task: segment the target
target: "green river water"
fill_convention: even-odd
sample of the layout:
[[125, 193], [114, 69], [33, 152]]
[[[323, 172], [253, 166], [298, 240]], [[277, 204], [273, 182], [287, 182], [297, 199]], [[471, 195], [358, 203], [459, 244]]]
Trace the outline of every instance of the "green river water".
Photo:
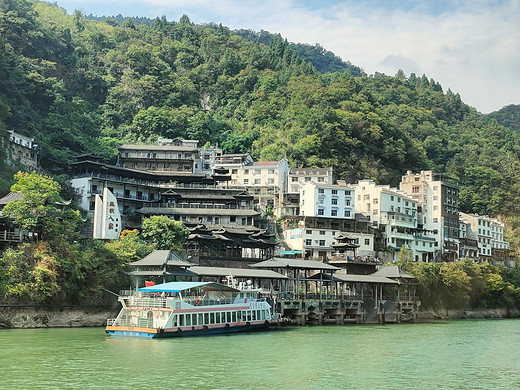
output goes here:
[[0, 330], [0, 389], [300, 389], [520, 389], [520, 320], [460, 320], [404, 325], [295, 327], [256, 333], [172, 339], [146, 340], [107, 337], [101, 328], [36, 329]]

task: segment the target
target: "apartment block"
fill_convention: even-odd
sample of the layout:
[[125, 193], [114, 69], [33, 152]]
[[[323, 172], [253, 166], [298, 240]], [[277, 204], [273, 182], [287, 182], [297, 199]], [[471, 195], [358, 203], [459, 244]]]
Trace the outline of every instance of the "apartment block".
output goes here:
[[403, 175], [399, 187], [403, 191], [409, 196], [418, 202], [418, 227], [431, 234], [432, 234], [438, 244], [438, 248], [434, 255], [434, 260], [439, 261], [453, 261], [458, 259], [459, 237], [460, 226], [459, 223], [459, 190], [458, 181], [451, 177], [429, 171], [422, 171], [419, 173], [413, 173], [409, 170], [406, 175]]

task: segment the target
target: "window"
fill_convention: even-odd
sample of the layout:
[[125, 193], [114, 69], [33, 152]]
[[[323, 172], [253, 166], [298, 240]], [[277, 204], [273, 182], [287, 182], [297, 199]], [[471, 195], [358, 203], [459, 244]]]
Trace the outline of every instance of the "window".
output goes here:
[[345, 210], [344, 213], [344, 217], [345, 217], [349, 218], [351, 215], [351, 214], [350, 210]]
[[259, 179], [254, 179], [254, 183], [255, 185], [260, 184], [261, 180]]
[[337, 205], [338, 203], [337, 198], [333, 198], [332, 200], [331, 198], [331, 204], [333, 205]]
[[378, 204], [378, 199], [376, 198], [373, 199], [373, 204]]
[[298, 177], [292, 177], [291, 180], [293, 182], [298, 182]]
[[321, 235], [325, 235], [325, 230], [324, 232], [323, 230], [318, 233]]
[[345, 199], [345, 206], [350, 206], [351, 204], [350, 199]]
[[323, 246], [321, 247], [325, 246], [325, 240], [319, 240], [319, 246]]
[[324, 189], [323, 188], [319, 188], [318, 191], [319, 194], [324, 194]]
[[398, 204], [399, 203], [401, 203], [401, 199], [399, 196], [397, 199]]
[[275, 170], [273, 169], [269, 169], [268, 172], [268, 174], [274, 174], [275, 172]]
[[323, 177], [319, 177], [318, 180], [318, 182], [324, 182], [324, 178]]
[[324, 209], [323, 208], [319, 208], [318, 211], [318, 215], [322, 215], [323, 217], [324, 213]]
[[366, 245], [370, 245], [370, 239], [366, 239], [364, 240], [365, 244]]
[[338, 193], [337, 189], [333, 189], [332, 192], [333, 195], [337, 195]]
[[433, 223], [438, 223], [438, 218], [433, 218]]
[[231, 223], [235, 223], [236, 221], [236, 216], [230, 216], [230, 221]]
[[248, 184], [249, 183], [249, 179], [245, 178], [247, 179], [244, 179], [244, 184]]
[[394, 201], [394, 196], [391, 196], [390, 199], [392, 201]]
[[244, 174], [249, 174], [249, 169], [245, 169], [244, 172]]
[[418, 186], [413, 186], [412, 189], [412, 193], [419, 193], [420, 189], [420, 187]]
[[231, 172], [233, 174], [237, 174], [238, 173], [238, 169], [232, 169]]
[[306, 232], [306, 234], [310, 234], [308, 235], [312, 234], [312, 230], [307, 229]]
[[370, 200], [370, 195], [364, 195], [364, 200]]
[[305, 245], [307, 246], [311, 246], [312, 244], [312, 240], [310, 239], [306, 239], [305, 241]]
[[337, 216], [337, 210], [331, 210], [331, 216]]
[[311, 178], [309, 177], [305, 177], [305, 182], [310, 182], [311, 180]]

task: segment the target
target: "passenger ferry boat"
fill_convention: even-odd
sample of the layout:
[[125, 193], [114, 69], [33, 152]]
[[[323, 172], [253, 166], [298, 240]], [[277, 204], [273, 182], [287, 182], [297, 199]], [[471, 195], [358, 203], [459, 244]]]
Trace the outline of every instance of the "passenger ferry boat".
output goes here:
[[243, 284], [239, 287], [213, 282], [170, 282], [137, 289], [133, 294], [120, 295], [119, 300], [123, 306], [116, 319], [107, 319], [106, 333], [112, 336], [127, 336], [151, 338], [213, 334], [256, 330], [268, 328], [270, 325], [282, 322], [280, 315], [272, 313], [272, 308], [265, 298], [259, 296], [261, 289], [255, 289], [251, 285]]

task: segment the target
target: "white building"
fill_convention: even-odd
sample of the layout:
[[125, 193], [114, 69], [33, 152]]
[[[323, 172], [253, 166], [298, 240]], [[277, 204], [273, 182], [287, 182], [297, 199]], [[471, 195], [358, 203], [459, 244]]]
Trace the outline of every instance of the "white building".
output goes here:
[[373, 180], [361, 180], [355, 186], [355, 206], [356, 212], [362, 213], [369, 218], [382, 236], [385, 248], [392, 248], [396, 252], [400, 250], [403, 245], [412, 252], [414, 261], [431, 261], [436, 248], [434, 238], [417, 229], [417, 220], [418, 216], [417, 207], [418, 202], [403, 192], [395, 188], [391, 188], [387, 185], [377, 185]]
[[288, 191], [286, 192], [293, 193], [299, 193], [300, 188], [307, 183], [312, 182], [318, 184], [333, 184], [333, 171], [332, 167], [328, 168], [290, 168], [289, 172], [289, 176]]
[[254, 197], [255, 204], [261, 209], [265, 211], [268, 207], [274, 208], [276, 198], [287, 191], [288, 176], [289, 168], [287, 159], [283, 159], [279, 161], [266, 161], [254, 162], [249, 154], [236, 154], [234, 155], [223, 155], [216, 160], [215, 168], [224, 168], [229, 170], [231, 177], [229, 185], [233, 187], [242, 187], [248, 190]]
[[6, 150], [6, 162], [8, 165], [12, 165], [18, 162], [24, 166], [26, 170], [31, 171], [37, 169], [38, 165], [38, 145], [34, 143], [34, 138], [28, 137], [11, 130], [8, 130], [3, 140], [4, 147]]
[[349, 218], [353, 219], [355, 217], [354, 194], [354, 188], [350, 186], [337, 185], [331, 184], [317, 184], [309, 182], [300, 188], [300, 216], [312, 216], [336, 218]]
[[[319, 184], [308, 180], [300, 189], [300, 223], [298, 227], [284, 229], [284, 240], [289, 247], [294, 250], [303, 250], [306, 257], [322, 261], [331, 259], [334, 253], [333, 245], [336, 241], [336, 237], [343, 233], [352, 238], [359, 247], [353, 255], [358, 256], [374, 256], [374, 235], [366, 229], [358, 228], [358, 224], [355, 219], [354, 192], [353, 188], [347, 185]], [[368, 223], [364, 223], [365, 228]]]
[[460, 213], [460, 218], [466, 225], [466, 236], [471, 239], [477, 241], [478, 251], [478, 258], [479, 262], [486, 261], [496, 260], [509, 251], [509, 242], [504, 241], [504, 224], [496, 219], [484, 216], [473, 214]]
[[438, 244], [437, 251], [434, 257], [435, 260], [453, 261], [458, 259], [459, 239], [459, 190], [458, 183], [456, 179], [429, 171], [422, 171], [419, 173], [413, 173], [409, 170], [406, 175], [403, 175], [400, 184], [400, 190], [401, 190], [418, 202], [418, 227], [432, 234]]

